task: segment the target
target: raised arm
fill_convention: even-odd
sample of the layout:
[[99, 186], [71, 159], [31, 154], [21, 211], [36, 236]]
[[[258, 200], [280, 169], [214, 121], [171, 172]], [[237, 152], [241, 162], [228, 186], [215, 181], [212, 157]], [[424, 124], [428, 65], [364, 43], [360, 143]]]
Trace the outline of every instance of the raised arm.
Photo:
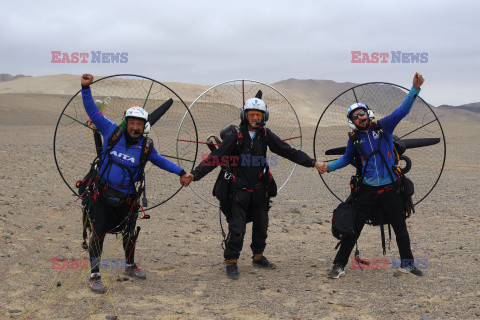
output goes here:
[[400, 121], [407, 116], [410, 111], [413, 104], [420, 91], [420, 86], [424, 83], [424, 79], [422, 75], [417, 72], [413, 79], [413, 83], [412, 87], [407, 96], [400, 107], [396, 109], [393, 113], [380, 120], [380, 125], [384, 131], [391, 134]]
[[117, 125], [111, 121], [102, 114], [98, 109], [93, 98], [91, 93], [90, 86], [94, 79], [92, 75], [88, 74], [83, 74], [81, 78], [82, 92], [82, 96], [84, 107], [88, 116], [96, 127], [104, 137], [108, 136]]

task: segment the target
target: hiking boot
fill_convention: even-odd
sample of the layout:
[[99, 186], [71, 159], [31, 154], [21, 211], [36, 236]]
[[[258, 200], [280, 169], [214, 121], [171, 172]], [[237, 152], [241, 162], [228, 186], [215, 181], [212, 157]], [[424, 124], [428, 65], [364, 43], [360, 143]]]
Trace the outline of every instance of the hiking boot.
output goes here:
[[101, 277], [99, 273], [95, 273], [91, 275], [89, 281], [90, 288], [93, 292], [98, 293], [104, 293], [108, 290], [107, 289], [103, 284], [101, 281]]
[[255, 267], [270, 269], [275, 269], [276, 267], [277, 266], [273, 263], [269, 262], [267, 258], [265, 256], [261, 255], [261, 257], [256, 259], [255, 260], [256, 256], [255, 254], [252, 258], [252, 265]]
[[416, 266], [409, 265], [408, 266], [399, 268], [399, 272], [400, 271], [404, 273], [407, 273], [412, 274], [418, 276], [422, 276], [423, 274], [423, 272], [415, 267]]
[[233, 280], [237, 280], [239, 277], [240, 272], [239, 274], [237, 263], [237, 260], [228, 260], [227, 258], [226, 263], [226, 271], [228, 278], [229, 278]]
[[328, 278], [332, 279], [336, 279], [340, 277], [345, 275], [344, 267], [338, 264], [335, 264], [332, 269], [328, 274]]
[[124, 272], [125, 274], [139, 279], [146, 279], [146, 275], [134, 262], [134, 264], [130, 266], [128, 264]]

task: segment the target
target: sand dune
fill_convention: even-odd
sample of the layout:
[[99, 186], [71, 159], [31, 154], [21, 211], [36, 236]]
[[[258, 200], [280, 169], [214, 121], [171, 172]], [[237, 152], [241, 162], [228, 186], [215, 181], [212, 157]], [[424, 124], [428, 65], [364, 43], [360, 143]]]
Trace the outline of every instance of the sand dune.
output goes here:
[[[328, 80], [305, 80], [289, 79], [272, 84], [272, 86], [284, 94], [294, 107], [302, 125], [315, 125], [326, 106], [340, 93], [354, 86], [354, 83], [338, 83]], [[57, 95], [63, 97], [58, 102], [65, 105], [68, 100], [63, 99], [72, 96], [80, 89], [79, 80], [79, 75], [71, 75], [64, 74], [34, 77], [24, 77], [5, 82], [0, 82], [0, 104], [5, 108], [6, 104], [21, 105], [28, 109], [34, 99], [55, 99], [52, 97], [46, 98], [39, 95]], [[211, 86], [182, 83], [168, 83], [163, 83], [178, 94], [188, 106], [201, 94]], [[480, 121], [480, 115], [466, 110], [455, 111], [442, 108], [443, 109], [435, 109], [439, 116], [446, 121]], [[55, 104], [41, 103], [48, 111], [58, 111], [59, 106]], [[35, 95], [35, 97], [21, 97], [19, 102], [11, 102], [17, 98], [13, 94], [30, 95]], [[125, 86], [130, 81], [137, 81], [139, 80], [125, 80]], [[117, 89], [122, 92], [123, 84]], [[96, 75], [96, 80], [102, 77]], [[38, 105], [35, 112], [40, 110]]]

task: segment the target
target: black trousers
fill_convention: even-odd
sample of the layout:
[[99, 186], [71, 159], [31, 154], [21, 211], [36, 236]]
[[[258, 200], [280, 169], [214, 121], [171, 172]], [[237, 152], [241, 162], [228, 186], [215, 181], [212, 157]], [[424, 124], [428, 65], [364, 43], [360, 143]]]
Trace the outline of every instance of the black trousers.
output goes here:
[[252, 221], [252, 238], [251, 249], [254, 255], [263, 253], [266, 246], [267, 233], [268, 227], [268, 211], [265, 198], [265, 190], [263, 188], [252, 192], [248, 192], [244, 190], [239, 190], [234, 197], [231, 214], [227, 219], [229, 229], [224, 254], [224, 259], [238, 259], [243, 246], [244, 238], [246, 231], [246, 226], [248, 222]]
[[[89, 246], [89, 251], [91, 266], [91, 272], [99, 272], [100, 264], [100, 258], [103, 250], [103, 246], [105, 235], [114, 231], [119, 231], [119, 225], [123, 228], [127, 220], [126, 219], [131, 209], [132, 203], [123, 202], [119, 207], [112, 207], [105, 202], [104, 198], [100, 194], [95, 201], [93, 211], [93, 226]], [[122, 233], [123, 246], [125, 253], [125, 257], [127, 264], [133, 264], [134, 262], [135, 241], [134, 237], [134, 233], [136, 221], [130, 221], [128, 231]]]
[[357, 197], [354, 202], [354, 206], [357, 211], [357, 217], [355, 225], [355, 237], [346, 238], [341, 241], [340, 247], [334, 260], [334, 264], [345, 266], [348, 262], [349, 257], [351, 253], [367, 219], [374, 219], [378, 222], [383, 221], [384, 224], [390, 223], [394, 231], [399, 252], [403, 267], [405, 262], [409, 264], [413, 262], [413, 255], [411, 250], [409, 234], [407, 228], [404, 215], [402, 211], [402, 202], [401, 197], [394, 185], [390, 185], [390, 190], [385, 192], [385, 186], [378, 187], [374, 187], [366, 185], [362, 185], [359, 189]]

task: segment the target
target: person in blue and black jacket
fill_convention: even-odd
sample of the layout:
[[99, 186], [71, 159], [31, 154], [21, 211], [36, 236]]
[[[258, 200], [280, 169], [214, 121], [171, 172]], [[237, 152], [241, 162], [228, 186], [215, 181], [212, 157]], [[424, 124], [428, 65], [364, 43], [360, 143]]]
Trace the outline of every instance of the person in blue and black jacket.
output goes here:
[[[402, 105], [391, 114], [378, 121], [378, 125], [373, 123], [373, 111], [361, 103], [356, 103], [349, 107], [347, 114], [348, 122], [357, 137], [358, 147], [349, 139], [345, 153], [342, 157], [330, 163], [322, 163], [321, 173], [331, 172], [344, 167], [351, 163], [355, 157], [361, 159], [361, 175], [357, 193], [353, 203], [357, 213], [354, 231], [356, 236], [342, 239], [339, 250], [334, 260], [334, 265], [327, 277], [336, 278], [345, 274], [344, 268], [367, 219], [372, 219], [372, 213], [376, 212], [376, 208], [381, 208], [384, 214], [394, 230], [401, 260], [400, 271], [420, 276], [423, 272], [415, 267], [410, 244], [410, 240], [402, 208], [401, 196], [398, 192], [397, 176], [393, 170], [395, 155], [393, 143], [393, 131], [398, 124], [409, 113], [424, 81], [422, 74], [416, 73], [413, 80], [413, 85]], [[379, 134], [379, 127], [382, 131], [383, 138]]]
[[[92, 234], [89, 245], [89, 252], [91, 264], [90, 289], [98, 294], [106, 291], [106, 287], [102, 284], [99, 269], [102, 250], [105, 235], [122, 225], [131, 213], [136, 201], [135, 197], [136, 191], [135, 185], [141, 177], [143, 170], [141, 160], [144, 144], [144, 133], [148, 133], [150, 126], [148, 119], [148, 114], [144, 109], [135, 106], [125, 112], [124, 130], [118, 131], [119, 126], [108, 119], [99, 111], [92, 96], [90, 85], [93, 81], [93, 76], [85, 73], [81, 78], [83, 104], [90, 119], [104, 138], [103, 148], [98, 171], [98, 195], [94, 201], [92, 224]], [[141, 279], [146, 279], [146, 274], [134, 263], [135, 237], [135, 223], [129, 223], [127, 232], [122, 232], [126, 263], [125, 274]], [[160, 168], [180, 176], [181, 185], [187, 186], [192, 175], [170, 161], [164, 158], [153, 148], [146, 159]], [[114, 133], [118, 133], [122, 135], [110, 149], [107, 143]]]

